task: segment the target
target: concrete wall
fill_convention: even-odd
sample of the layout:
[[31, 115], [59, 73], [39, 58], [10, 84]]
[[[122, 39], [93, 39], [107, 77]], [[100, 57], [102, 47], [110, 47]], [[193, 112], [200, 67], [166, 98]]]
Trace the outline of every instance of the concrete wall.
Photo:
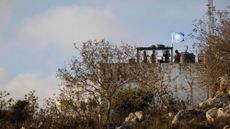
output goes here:
[[198, 67], [197, 64], [193, 63], [184, 64], [166, 63], [168, 64], [161, 64], [160, 66], [164, 75], [164, 82], [173, 93], [173, 95], [183, 100], [186, 100], [192, 104], [196, 104], [203, 100], [207, 98], [207, 87], [203, 86], [202, 84], [202, 80], [201, 76], [197, 67]]
[[[167, 86], [168, 90], [172, 92], [174, 96], [186, 101], [193, 105], [198, 103], [203, 100], [207, 98], [207, 88], [203, 86], [202, 87], [201, 76], [200, 74], [196, 63], [178, 64], [174, 63], [148, 64], [147, 65], [143, 63], [143, 67], [152, 67], [157, 69], [156, 71], [160, 73], [156, 73], [163, 76], [163, 83]], [[124, 74], [129, 71], [130, 67], [135, 67], [135, 64], [133, 65], [126, 63], [122, 64], [103, 64], [103, 70], [108, 78], [111, 80], [116, 80], [127, 75]], [[118, 72], [118, 71], [120, 72], [122, 71], [124, 76], [120, 76]], [[135, 82], [131, 82], [129, 85], [131, 84], [135, 86]]]

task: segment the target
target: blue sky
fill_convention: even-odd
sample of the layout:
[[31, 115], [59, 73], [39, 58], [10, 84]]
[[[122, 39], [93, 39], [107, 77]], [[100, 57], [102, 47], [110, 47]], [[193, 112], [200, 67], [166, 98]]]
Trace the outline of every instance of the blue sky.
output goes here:
[[[39, 97], [43, 98], [51, 96], [58, 91], [60, 82], [56, 77], [57, 69], [68, 64], [71, 57], [76, 54], [73, 48], [74, 41], [79, 47], [82, 42], [91, 39], [105, 39], [114, 43], [125, 42], [139, 46], [149, 46], [153, 44], [162, 43], [167, 45], [171, 45], [171, 32], [183, 32], [186, 34], [192, 33], [192, 24], [194, 20], [202, 18], [206, 12], [206, 8], [207, 0], [118, 0], [41, 0], [37, 1], [25, 0], [0, 0], [0, 90], [7, 90], [15, 98], [20, 98], [29, 91], [35, 89]], [[230, 0], [215, 0], [216, 9], [225, 9], [226, 5], [230, 5]], [[187, 37], [184, 43], [175, 44], [176, 49], [183, 51], [186, 45], [191, 46], [192, 42]]]

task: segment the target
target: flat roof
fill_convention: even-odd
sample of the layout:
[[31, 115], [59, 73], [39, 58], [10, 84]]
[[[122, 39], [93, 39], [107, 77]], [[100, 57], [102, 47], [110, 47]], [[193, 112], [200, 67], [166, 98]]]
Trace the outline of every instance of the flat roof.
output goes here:
[[174, 48], [172, 47], [138, 47], [135, 49], [140, 50], [170, 50]]

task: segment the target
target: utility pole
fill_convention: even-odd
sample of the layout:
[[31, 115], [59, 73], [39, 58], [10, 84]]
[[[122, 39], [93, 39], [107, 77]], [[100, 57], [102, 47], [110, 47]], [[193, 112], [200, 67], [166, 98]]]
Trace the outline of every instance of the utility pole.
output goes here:
[[[215, 9], [213, 0], [208, 0], [208, 5], [207, 3], [208, 9], [208, 10], [207, 14], [209, 19], [208, 24], [208, 32], [209, 36], [210, 36], [214, 35], [214, 31], [215, 23], [214, 15]], [[207, 89], [207, 98], [211, 97], [210, 96], [210, 88], [211, 88], [208, 84]]]
[[214, 16], [215, 9], [214, 5], [213, 0], [208, 0], [208, 3], [207, 7], [208, 5], [208, 10], [209, 24], [208, 23], [209, 34], [212, 35], [214, 34], [215, 21]]

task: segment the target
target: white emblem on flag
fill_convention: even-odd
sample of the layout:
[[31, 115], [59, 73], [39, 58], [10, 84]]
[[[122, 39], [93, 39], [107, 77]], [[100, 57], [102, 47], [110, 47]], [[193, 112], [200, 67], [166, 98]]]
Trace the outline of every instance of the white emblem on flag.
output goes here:
[[184, 33], [180, 32], [176, 32], [172, 33], [172, 43], [177, 43], [185, 41], [184, 40]]

